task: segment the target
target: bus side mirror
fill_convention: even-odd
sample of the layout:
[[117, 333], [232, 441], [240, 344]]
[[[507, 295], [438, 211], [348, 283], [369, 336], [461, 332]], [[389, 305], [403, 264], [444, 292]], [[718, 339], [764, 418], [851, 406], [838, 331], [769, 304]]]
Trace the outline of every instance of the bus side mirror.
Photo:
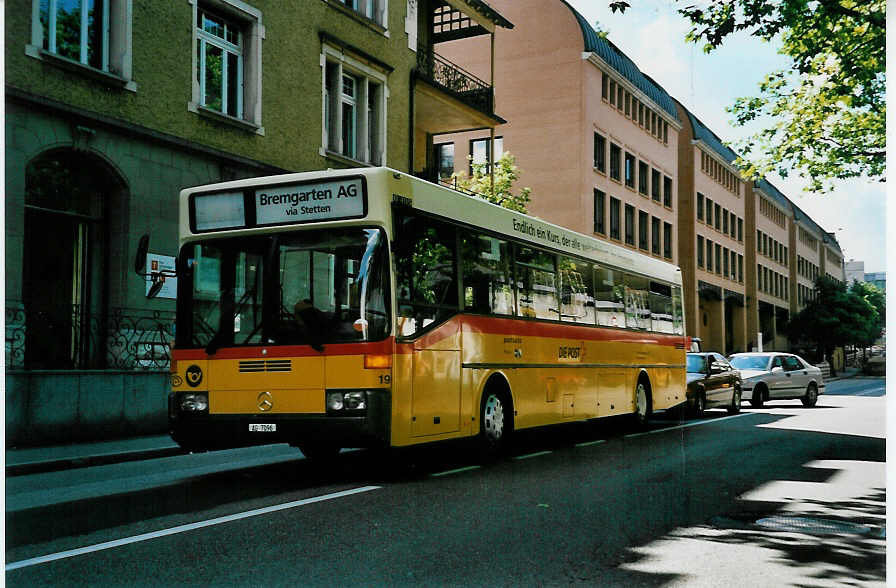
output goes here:
[[145, 272], [149, 243], [149, 234], [145, 234], [140, 237], [135, 258], [134, 270], [138, 275], [143, 276]]
[[153, 281], [152, 285], [146, 295], [146, 299], [151, 299], [156, 297], [162, 288], [164, 284], [164, 278], [158, 278]]

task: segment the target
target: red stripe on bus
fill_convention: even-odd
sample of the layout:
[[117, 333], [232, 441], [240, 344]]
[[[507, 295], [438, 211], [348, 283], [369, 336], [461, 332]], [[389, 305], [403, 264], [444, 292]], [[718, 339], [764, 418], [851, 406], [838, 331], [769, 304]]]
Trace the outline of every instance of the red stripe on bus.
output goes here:
[[[320, 352], [313, 349], [308, 345], [277, 345], [242, 347], [226, 347], [219, 349], [214, 355], [209, 355], [202, 349], [172, 349], [172, 359], [179, 361], [184, 360], [231, 359], [265, 359], [287, 357], [319, 357], [370, 354], [392, 354], [394, 347], [394, 338], [390, 337], [382, 341], [359, 343], [343, 343], [323, 344], [324, 351]], [[263, 355], [262, 350], [267, 351]]]

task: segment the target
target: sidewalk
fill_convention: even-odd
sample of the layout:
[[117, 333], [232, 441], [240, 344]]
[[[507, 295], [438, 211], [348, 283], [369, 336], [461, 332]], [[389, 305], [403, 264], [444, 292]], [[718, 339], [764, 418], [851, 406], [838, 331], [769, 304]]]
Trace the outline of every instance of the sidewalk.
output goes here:
[[[7, 476], [13, 476], [137, 460], [165, 457], [185, 453], [168, 435], [156, 435], [98, 442], [5, 450], [5, 470]], [[829, 382], [860, 376], [859, 368], [849, 367], [840, 371], [837, 377], [825, 379]]]
[[7, 449], [5, 453], [5, 468], [6, 476], [12, 476], [62, 470], [97, 465], [163, 457], [185, 453], [168, 435], [157, 435], [78, 444], [14, 449]]

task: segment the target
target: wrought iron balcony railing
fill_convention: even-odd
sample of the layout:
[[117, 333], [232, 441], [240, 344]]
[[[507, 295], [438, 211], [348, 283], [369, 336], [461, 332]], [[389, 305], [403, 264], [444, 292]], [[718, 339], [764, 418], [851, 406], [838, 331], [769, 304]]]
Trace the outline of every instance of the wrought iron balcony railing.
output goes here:
[[24, 369], [29, 370], [39, 369], [68, 370], [103, 369], [144, 371], [167, 370], [170, 362], [169, 343], [173, 341], [175, 312], [169, 311], [123, 308], [112, 309], [107, 313], [90, 313], [79, 305], [37, 311], [20, 302], [8, 301], [5, 311], [6, 365], [8, 370]]
[[468, 105], [487, 114], [492, 114], [494, 109], [493, 90], [492, 86], [432, 51], [420, 46], [417, 52], [417, 61], [418, 75], [432, 84], [445, 90]]

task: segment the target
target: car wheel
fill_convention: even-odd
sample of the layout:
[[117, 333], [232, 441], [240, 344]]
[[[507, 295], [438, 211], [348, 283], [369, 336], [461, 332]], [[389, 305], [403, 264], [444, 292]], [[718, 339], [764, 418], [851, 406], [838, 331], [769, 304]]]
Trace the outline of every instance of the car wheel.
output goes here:
[[740, 412], [742, 397], [741, 399], [742, 393], [740, 387], [735, 387], [732, 398], [732, 403], [727, 410], [729, 414], [736, 414]]
[[817, 386], [812, 382], [807, 388], [806, 394], [801, 399], [802, 404], [806, 407], [813, 407], [816, 405], [818, 396]]
[[766, 399], [767, 392], [766, 387], [763, 386], [754, 388], [753, 393], [751, 400], [751, 405], [756, 408], [762, 408], [763, 405]]
[[703, 390], [698, 390], [695, 395], [693, 409], [693, 416], [698, 417], [703, 416], [706, 406], [706, 402], [705, 393]]
[[652, 412], [652, 406], [650, 390], [645, 378], [641, 377], [638, 382], [635, 393], [636, 409], [635, 415], [636, 423], [639, 427], [646, 427]]

